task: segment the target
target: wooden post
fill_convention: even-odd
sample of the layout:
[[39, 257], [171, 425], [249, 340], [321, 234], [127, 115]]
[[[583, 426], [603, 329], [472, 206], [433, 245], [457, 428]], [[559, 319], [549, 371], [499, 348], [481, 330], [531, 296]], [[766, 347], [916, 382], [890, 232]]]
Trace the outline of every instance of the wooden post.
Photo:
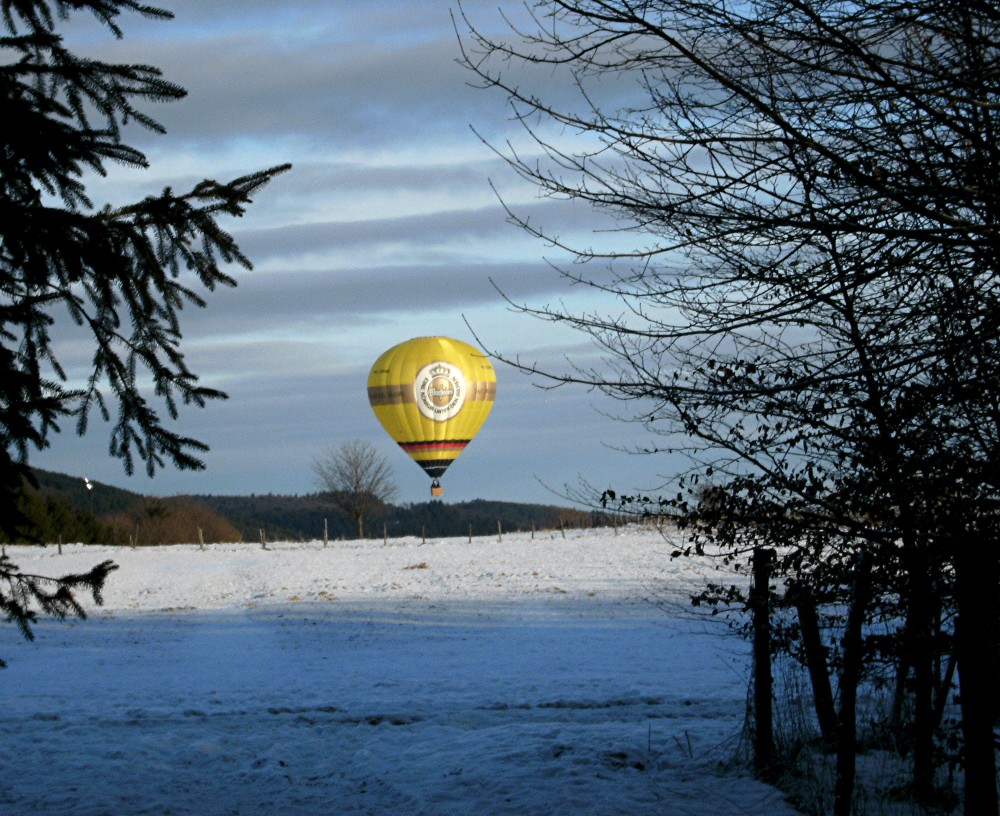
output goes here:
[[203, 535], [203, 531], [201, 527], [198, 527], [198, 535], [200, 550], [204, 551], [205, 547], [205, 544]]
[[560, 516], [559, 523], [560, 529], [562, 536], [563, 539], [565, 539], [565, 526], [564, 519]]
[[62, 540], [62, 536], [60, 535], [58, 539], [58, 553], [61, 555], [63, 552], [62, 546], [63, 544]]
[[472, 524], [470, 523], [468, 527], [468, 543], [472, 545]]
[[426, 529], [423, 525], [422, 528], [422, 544], [426, 544]]
[[263, 528], [260, 528], [259, 531], [262, 550], [267, 550], [267, 544], [265, 532]]
[[769, 587], [771, 566], [776, 551], [763, 547], [756, 547], [753, 554], [753, 582], [750, 589], [750, 604], [753, 620], [754, 733], [753, 737], [755, 771], [765, 782], [774, 778], [774, 746], [772, 705], [773, 681], [771, 670], [770, 651]]
[[536, 526], [534, 520], [531, 525], [531, 539], [533, 542], [535, 538]]
[[791, 596], [798, 613], [802, 641], [813, 692], [814, 705], [822, 739], [825, 744], [832, 747], [836, 742], [837, 719], [830, 679], [828, 660], [828, 648], [822, 643], [815, 600], [807, 588], [796, 586]]
[[323, 545], [326, 549], [328, 545], [328, 519], [324, 517], [323, 536]]
[[498, 542], [502, 543], [503, 539], [502, 534], [502, 527], [501, 520], [499, 519], [497, 520], [498, 532]]

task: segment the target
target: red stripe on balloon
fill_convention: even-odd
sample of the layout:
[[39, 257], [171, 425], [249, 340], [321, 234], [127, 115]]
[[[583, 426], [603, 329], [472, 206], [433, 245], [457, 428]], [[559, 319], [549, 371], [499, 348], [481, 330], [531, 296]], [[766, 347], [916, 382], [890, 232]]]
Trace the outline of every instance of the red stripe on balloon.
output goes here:
[[429, 452], [462, 451], [468, 444], [470, 440], [446, 440], [443, 441], [406, 443], [400, 442], [400, 447], [404, 449], [407, 453], [422, 452]]

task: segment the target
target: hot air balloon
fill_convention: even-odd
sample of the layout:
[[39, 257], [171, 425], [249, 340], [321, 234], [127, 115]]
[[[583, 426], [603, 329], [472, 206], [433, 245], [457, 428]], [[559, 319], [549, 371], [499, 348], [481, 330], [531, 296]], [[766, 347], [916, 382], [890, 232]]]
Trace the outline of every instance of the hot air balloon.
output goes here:
[[485, 421], [493, 405], [496, 387], [495, 372], [487, 357], [473, 346], [451, 338], [438, 336], [415, 338], [394, 346], [382, 354], [373, 365], [368, 378], [368, 397], [375, 415], [390, 435], [432, 479], [432, 495], [441, 495], [440, 477], [470, 442]]

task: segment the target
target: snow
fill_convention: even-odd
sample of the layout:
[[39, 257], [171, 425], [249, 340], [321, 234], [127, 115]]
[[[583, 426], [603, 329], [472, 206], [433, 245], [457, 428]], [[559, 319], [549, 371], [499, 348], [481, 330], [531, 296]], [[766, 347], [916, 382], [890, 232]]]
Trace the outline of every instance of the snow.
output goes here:
[[660, 816], [794, 815], [778, 791], [753, 779], [739, 762], [749, 659], [745, 644], [691, 609], [686, 595], [712, 568], [705, 562], [669, 558], [675, 544], [654, 530], [631, 528], [486, 538], [292, 543], [126, 548], [85, 547], [7, 548], [21, 569], [49, 575], [80, 571], [110, 557], [121, 567], [111, 577], [103, 605], [83, 621], [42, 620], [30, 644], [10, 625], [0, 628], [0, 654], [9, 664], [0, 675], [0, 814], [302, 815], [311, 814], [656, 814]]

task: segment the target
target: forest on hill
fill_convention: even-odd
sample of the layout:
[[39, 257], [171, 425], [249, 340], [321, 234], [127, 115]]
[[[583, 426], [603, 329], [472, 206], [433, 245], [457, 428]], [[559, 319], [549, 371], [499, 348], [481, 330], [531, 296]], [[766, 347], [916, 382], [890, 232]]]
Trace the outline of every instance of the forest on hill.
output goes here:
[[[24, 531], [23, 540], [47, 543], [81, 541], [86, 543], [149, 544], [237, 541], [282, 540], [348, 539], [357, 537], [357, 523], [338, 507], [334, 496], [325, 492], [302, 495], [253, 494], [248, 496], [206, 495], [151, 497], [72, 475], [34, 470], [38, 488], [27, 492], [24, 509], [35, 529]], [[372, 537], [412, 535], [434, 537], [496, 534], [501, 530], [506, 532], [601, 526], [613, 521], [604, 514], [553, 505], [514, 503], [479, 499], [451, 504], [437, 500], [399, 505], [379, 504], [371, 510], [365, 524]]]

